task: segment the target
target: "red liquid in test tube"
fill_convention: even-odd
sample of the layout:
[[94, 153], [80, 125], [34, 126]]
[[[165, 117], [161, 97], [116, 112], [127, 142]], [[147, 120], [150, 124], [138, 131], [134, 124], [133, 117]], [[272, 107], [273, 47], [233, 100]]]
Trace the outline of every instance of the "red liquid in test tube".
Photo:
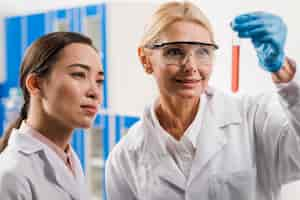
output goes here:
[[239, 86], [239, 71], [240, 53], [240, 49], [239, 38], [238, 40], [237, 36], [233, 36], [232, 49], [232, 79], [231, 88], [234, 93], [238, 92]]

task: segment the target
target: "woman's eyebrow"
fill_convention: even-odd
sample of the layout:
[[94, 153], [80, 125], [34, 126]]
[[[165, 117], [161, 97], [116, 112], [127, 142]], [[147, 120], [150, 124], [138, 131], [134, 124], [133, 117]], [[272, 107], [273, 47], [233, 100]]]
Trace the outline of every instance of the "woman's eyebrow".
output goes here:
[[[68, 67], [79, 67], [85, 69], [86, 71], [90, 71], [91, 67], [88, 65], [78, 63], [74, 63], [67, 66]], [[104, 73], [101, 69], [98, 73], [99, 75], [104, 76]]]

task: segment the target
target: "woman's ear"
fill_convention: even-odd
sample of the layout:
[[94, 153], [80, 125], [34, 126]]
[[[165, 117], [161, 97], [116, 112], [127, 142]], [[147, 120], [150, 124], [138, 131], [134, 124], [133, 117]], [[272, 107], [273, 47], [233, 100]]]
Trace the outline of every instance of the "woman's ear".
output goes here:
[[150, 52], [145, 52], [144, 48], [140, 47], [138, 49], [138, 54], [140, 61], [143, 66], [144, 69], [146, 73], [151, 74], [152, 74], [153, 70], [150, 58], [149, 59], [149, 55], [148, 53]]
[[25, 84], [28, 91], [31, 95], [40, 95], [41, 93], [41, 84], [40, 79], [36, 74], [32, 73], [27, 76]]

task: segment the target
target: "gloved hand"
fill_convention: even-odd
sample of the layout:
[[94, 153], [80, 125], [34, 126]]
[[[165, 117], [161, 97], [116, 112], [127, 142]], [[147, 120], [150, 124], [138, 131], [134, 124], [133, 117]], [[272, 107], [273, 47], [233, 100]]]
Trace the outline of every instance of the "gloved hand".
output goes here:
[[260, 66], [264, 69], [270, 72], [277, 72], [282, 66], [284, 62], [285, 56], [284, 51], [284, 47], [286, 39], [287, 31], [287, 26], [280, 17], [269, 13], [261, 12], [254, 12], [237, 16], [231, 23], [231, 26], [234, 31], [238, 32], [239, 37], [244, 38], [250, 38], [253, 44], [258, 56]]

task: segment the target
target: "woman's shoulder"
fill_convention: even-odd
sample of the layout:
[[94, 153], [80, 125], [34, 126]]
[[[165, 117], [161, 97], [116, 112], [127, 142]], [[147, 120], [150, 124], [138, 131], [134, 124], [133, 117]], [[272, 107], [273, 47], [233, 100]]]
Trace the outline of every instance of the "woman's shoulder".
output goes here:
[[28, 159], [26, 159], [23, 155], [16, 151], [10, 150], [12, 149], [6, 148], [0, 155], [0, 191], [1, 197], [7, 197], [7, 199], [11, 199], [16, 192], [24, 197], [30, 194], [30, 189], [28, 183], [28, 167], [26, 167], [28, 163]]
[[18, 151], [12, 148], [8, 147], [0, 154], [0, 178], [2, 181], [3, 177], [4, 177], [8, 176], [13, 178], [14, 177], [20, 179], [18, 178], [24, 177], [24, 176], [27, 172], [26, 173], [26, 169], [28, 169], [28, 158], [24, 155]]
[[139, 148], [143, 142], [145, 131], [143, 127], [143, 123], [142, 120], [139, 120], [139, 121], [129, 128], [126, 134], [121, 139], [117, 145], [116, 143], [116, 148], [117, 148], [130, 151], [133, 150], [135, 150]]
[[18, 131], [20, 130], [15, 129], [12, 133], [9, 141], [7, 146], [4, 150], [4, 151], [0, 153], [0, 170], [21, 170], [25, 174], [24, 170], [31, 167], [32, 166], [28, 166], [32, 163], [33, 156], [35, 155], [34, 152], [39, 152], [34, 148], [27, 148], [31, 146], [31, 143], [27, 142], [29, 141], [28, 136], [20, 132]]
[[139, 155], [140, 152], [142, 152], [145, 136], [145, 130], [143, 127], [143, 122], [144, 121], [140, 120], [139, 121], [129, 128], [128, 132], [123, 136], [119, 142], [115, 145], [110, 153], [109, 158], [114, 157], [114, 159], [129, 159], [133, 156], [135, 157]]

